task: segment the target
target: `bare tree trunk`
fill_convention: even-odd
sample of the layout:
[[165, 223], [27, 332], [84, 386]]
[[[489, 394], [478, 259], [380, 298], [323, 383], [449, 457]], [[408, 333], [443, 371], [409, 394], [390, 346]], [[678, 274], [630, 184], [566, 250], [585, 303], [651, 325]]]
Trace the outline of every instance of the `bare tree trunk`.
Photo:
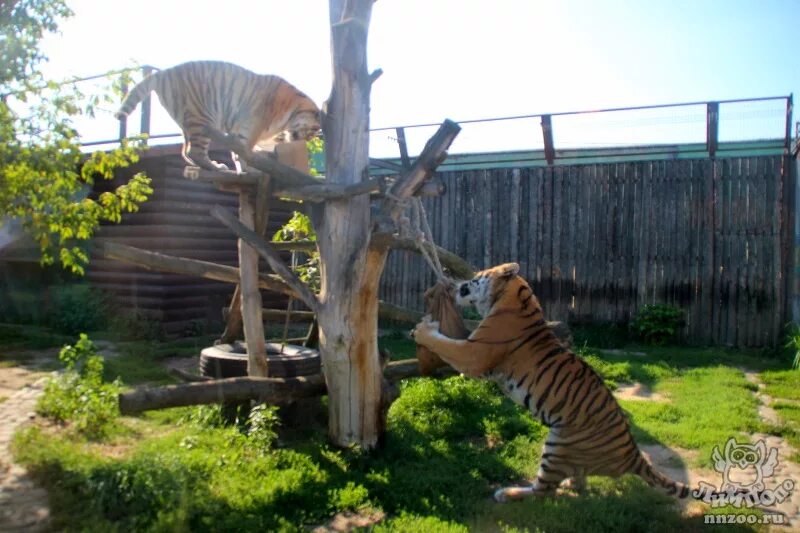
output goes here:
[[[341, 446], [356, 444], [368, 449], [378, 443], [382, 372], [377, 348], [378, 286], [386, 254], [369, 251], [370, 229], [370, 203], [368, 194], [355, 197], [326, 202], [315, 222], [321, 259], [321, 282], [319, 320], [320, 346], [329, 394], [329, 436], [334, 444]], [[348, 185], [368, 180], [368, 145], [370, 78], [367, 70], [366, 47], [372, 0], [330, 0], [330, 13], [333, 71], [333, 86], [327, 105], [324, 127], [326, 143], [326, 178], [329, 183]]]

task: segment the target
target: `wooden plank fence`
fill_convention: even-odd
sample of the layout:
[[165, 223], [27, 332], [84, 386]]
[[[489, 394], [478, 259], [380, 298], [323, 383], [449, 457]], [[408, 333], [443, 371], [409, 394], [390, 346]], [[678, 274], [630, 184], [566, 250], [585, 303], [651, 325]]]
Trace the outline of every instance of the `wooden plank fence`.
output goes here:
[[[517, 261], [542, 303], [550, 320], [626, 322], [645, 304], [663, 303], [683, 308], [689, 321], [685, 334], [693, 342], [740, 346], [761, 346], [778, 344], [788, 316], [787, 282], [794, 239], [794, 184], [787, 156], [708, 158], [443, 172], [439, 174], [448, 188], [444, 196], [424, 200], [436, 242], [466, 259], [478, 269], [509, 261]], [[382, 298], [398, 305], [422, 310], [424, 290], [435, 282], [426, 264], [412, 254], [395, 251], [390, 256], [382, 281]]]

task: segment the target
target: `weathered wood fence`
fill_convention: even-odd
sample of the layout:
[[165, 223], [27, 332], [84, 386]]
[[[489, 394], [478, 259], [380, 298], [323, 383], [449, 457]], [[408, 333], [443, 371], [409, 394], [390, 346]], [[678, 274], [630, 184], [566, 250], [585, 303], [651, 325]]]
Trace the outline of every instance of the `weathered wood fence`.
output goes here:
[[[693, 342], [741, 346], [773, 345], [779, 342], [790, 302], [787, 296], [794, 232], [794, 187], [787, 155], [650, 161], [441, 172], [448, 191], [444, 196], [424, 200], [436, 242], [480, 268], [516, 260], [545, 308], [545, 315], [552, 320], [627, 321], [643, 304], [664, 303], [682, 308], [688, 317], [687, 338]], [[382, 297], [394, 304], [421, 309], [424, 290], [434, 283], [428, 266], [408, 252], [393, 252], [383, 276]]]

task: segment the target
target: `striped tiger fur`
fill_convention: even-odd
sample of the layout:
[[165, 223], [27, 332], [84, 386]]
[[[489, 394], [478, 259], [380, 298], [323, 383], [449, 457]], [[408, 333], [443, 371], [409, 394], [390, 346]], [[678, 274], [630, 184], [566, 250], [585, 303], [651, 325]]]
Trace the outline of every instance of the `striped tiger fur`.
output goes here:
[[[531, 412], [532, 416], [550, 428], [544, 447], [537, 476], [529, 487], [503, 487], [494, 493], [495, 500], [501, 502], [526, 496], [552, 494], [561, 483], [580, 491], [585, 485], [585, 475], [605, 475], [615, 477], [628, 473], [638, 474], [650, 485], [670, 495], [685, 498], [693, 492], [687, 485], [672, 480], [655, 470], [634, 442], [627, 417], [604, 382], [587, 363], [564, 347], [546, 323], [541, 306], [527, 282], [518, 275], [519, 265], [508, 263], [480, 272], [471, 280], [455, 283], [455, 302], [462, 306], [474, 306], [484, 318], [466, 340], [449, 339], [438, 331], [438, 323], [427, 318], [417, 325], [412, 334], [416, 342], [434, 351], [457, 370], [473, 377], [482, 377], [496, 381], [505, 394]], [[700, 499], [699, 492], [692, 496]]]
[[208, 127], [233, 135], [249, 149], [274, 145], [274, 138], [289, 129], [292, 140], [311, 139], [320, 130], [319, 109], [311, 99], [285, 80], [275, 75], [259, 75], [234, 64], [216, 61], [193, 61], [153, 73], [145, 78], [128, 93], [115, 116], [120, 120], [128, 116], [151, 91], [155, 91], [162, 105], [182, 129], [184, 136], [183, 157], [188, 163], [212, 170], [227, 169], [225, 165], [212, 160], [208, 156], [210, 141], [207, 131]]

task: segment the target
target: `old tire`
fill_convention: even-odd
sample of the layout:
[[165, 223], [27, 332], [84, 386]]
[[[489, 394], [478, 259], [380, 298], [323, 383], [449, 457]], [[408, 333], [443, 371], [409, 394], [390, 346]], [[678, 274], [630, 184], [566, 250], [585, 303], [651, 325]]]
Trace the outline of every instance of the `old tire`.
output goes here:
[[[319, 351], [313, 349], [295, 345], [283, 345], [283, 351], [279, 343], [266, 343], [269, 377], [287, 378], [317, 374], [321, 371]], [[247, 376], [247, 364], [248, 360], [245, 343], [238, 341], [232, 344], [221, 344], [203, 349], [201, 353], [199, 367], [200, 373], [204, 376], [215, 378], [223, 378]]]

